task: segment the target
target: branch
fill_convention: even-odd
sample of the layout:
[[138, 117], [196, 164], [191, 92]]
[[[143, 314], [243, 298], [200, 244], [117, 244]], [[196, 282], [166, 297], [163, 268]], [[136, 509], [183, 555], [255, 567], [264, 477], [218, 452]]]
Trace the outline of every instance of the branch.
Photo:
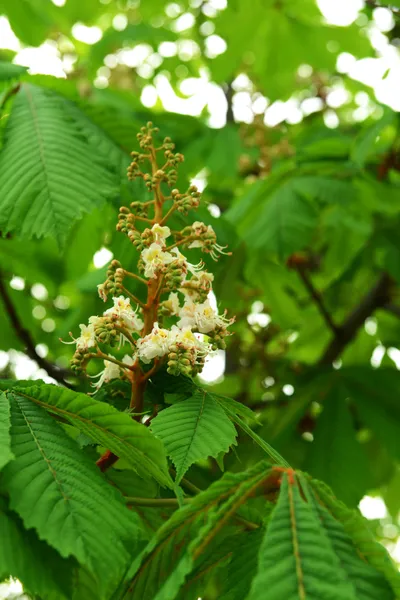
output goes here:
[[119, 457], [113, 453], [109, 450], [108, 450], [97, 460], [96, 464], [99, 468], [101, 472], [104, 472], [119, 460]]
[[234, 118], [233, 107], [233, 94], [234, 92], [232, 86], [232, 82], [230, 82], [224, 87], [224, 91], [225, 97], [227, 101], [227, 108], [226, 119], [227, 123], [233, 123], [235, 122]]
[[330, 343], [324, 352], [318, 363], [320, 366], [327, 365], [331, 365], [340, 355], [346, 347], [355, 337], [358, 331], [363, 325], [366, 319], [372, 315], [376, 309], [385, 307], [390, 301], [390, 293], [391, 280], [387, 273], [383, 273], [371, 289], [361, 300], [359, 304], [349, 315], [344, 322], [338, 329], [336, 337]]
[[388, 303], [383, 306], [384, 310], [385, 310], [400, 318], [400, 306], [394, 304]]
[[335, 324], [331, 316], [324, 305], [321, 293], [315, 289], [311, 280], [306, 272], [304, 268], [297, 264], [296, 269], [311, 297], [314, 301], [318, 309], [328, 326], [336, 336], [339, 334], [339, 328]]
[[23, 327], [12, 301], [0, 272], [0, 295], [12, 326], [17, 336], [24, 345], [26, 354], [37, 363], [39, 367], [43, 369], [54, 379], [66, 387], [72, 389], [75, 387], [65, 381], [64, 377], [71, 376], [70, 371], [59, 367], [39, 355], [36, 350], [36, 346], [29, 331]]
[[[131, 497], [125, 497], [124, 499], [128, 505], [137, 506], [141, 506], [157, 508], [172, 507], [179, 508], [179, 501], [175, 498], [153, 498]], [[190, 498], [184, 498], [183, 501], [186, 504], [190, 502]]]

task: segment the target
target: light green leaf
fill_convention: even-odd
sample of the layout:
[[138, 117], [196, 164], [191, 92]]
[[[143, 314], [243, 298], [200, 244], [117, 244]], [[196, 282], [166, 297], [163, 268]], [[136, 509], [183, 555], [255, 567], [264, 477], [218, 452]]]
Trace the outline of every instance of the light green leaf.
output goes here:
[[106, 199], [112, 198], [116, 192], [107, 164], [83, 138], [79, 130], [64, 109], [65, 100], [49, 90], [24, 83], [17, 95], [6, 127], [4, 146], [0, 155], [0, 185], [2, 192], [0, 203], [0, 224], [4, 232], [13, 231], [27, 237], [55, 236], [60, 246], [64, 243], [71, 226], [82, 214], [102, 205]]
[[282, 261], [295, 251], [304, 248], [309, 242], [316, 226], [317, 220], [317, 213], [315, 208], [305, 196], [296, 191], [293, 184], [289, 182], [277, 189], [260, 210], [257, 219], [244, 234], [245, 239], [251, 248], [262, 249], [266, 252], [270, 252], [278, 256]]
[[10, 423], [10, 411], [9, 400], [4, 392], [0, 392], [0, 470], [11, 460], [15, 457], [14, 456], [11, 450]]
[[68, 561], [62, 558], [55, 550], [39, 539], [36, 533], [32, 530], [25, 530], [19, 518], [14, 514], [8, 511], [6, 506], [0, 506], [0, 582], [11, 576], [20, 580], [23, 584], [25, 590], [33, 594], [37, 594], [47, 600], [68, 600], [71, 594], [73, 561]]
[[236, 444], [236, 430], [229, 419], [211, 394], [199, 388], [195, 392], [192, 397], [176, 404], [160, 412], [152, 422], [151, 429], [164, 443], [167, 453], [172, 459], [176, 468], [176, 485], [180, 482], [188, 468], [196, 461], [210, 456], [215, 458], [219, 453], [228, 451], [231, 445]]
[[141, 535], [136, 517], [124, 506], [121, 496], [105, 481], [100, 472], [79, 449], [77, 445], [44, 410], [25, 397], [11, 393], [11, 448], [16, 458], [4, 470], [3, 486], [10, 496], [10, 508], [21, 516], [26, 528], [35, 528], [41, 538], [58, 550], [63, 557], [73, 556], [90, 570], [106, 588], [122, 576], [130, 555], [128, 547], [133, 550]]
[[122, 413], [109, 404], [95, 400], [89, 396], [81, 394], [52, 385], [43, 385], [39, 387], [25, 388], [17, 391], [19, 395], [30, 400], [43, 407], [47, 410], [64, 418], [95, 442], [109, 449], [119, 457], [127, 460], [132, 468], [143, 478], [154, 477], [162, 486], [172, 486], [172, 481], [168, 473], [167, 461], [162, 443], [142, 424], [135, 421], [126, 413]]
[[[393, 124], [395, 124], [396, 118], [396, 113], [387, 108], [384, 115], [379, 121], [375, 122], [371, 125], [364, 126], [360, 133], [356, 136], [351, 154], [352, 160], [362, 167], [374, 153], [376, 143], [385, 128], [389, 127]], [[394, 129], [394, 136], [395, 134], [395, 127]]]

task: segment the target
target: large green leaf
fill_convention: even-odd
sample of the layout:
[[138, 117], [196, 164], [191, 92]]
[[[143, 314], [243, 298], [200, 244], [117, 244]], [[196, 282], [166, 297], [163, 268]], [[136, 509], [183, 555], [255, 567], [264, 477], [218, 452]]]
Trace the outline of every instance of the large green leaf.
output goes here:
[[11, 460], [15, 457], [14, 456], [11, 450], [10, 423], [10, 410], [8, 398], [4, 392], [0, 392], [0, 470]]
[[16, 458], [4, 470], [3, 487], [10, 495], [10, 507], [22, 517], [25, 527], [36, 529], [40, 537], [58, 550], [63, 557], [74, 556], [93, 573], [106, 589], [111, 582], [116, 582], [121, 576], [129, 557], [128, 546], [133, 550], [141, 535], [136, 517], [126, 509], [119, 494], [105, 480], [98, 469], [81, 452], [78, 446], [44, 410], [25, 397], [9, 393], [11, 400], [11, 448]]
[[260, 548], [258, 570], [252, 584], [248, 600], [260, 600], [265, 597], [265, 591], [268, 590], [268, 600], [302, 600], [314, 598], [320, 600], [331, 600], [336, 597], [345, 600], [357, 600], [354, 588], [350, 583], [329, 541], [321, 535], [321, 528], [319, 520], [301, 494], [297, 483], [285, 475], [283, 479], [277, 504], [271, 515], [265, 536]]
[[73, 561], [68, 561], [62, 558], [55, 550], [39, 539], [36, 533], [32, 530], [25, 530], [19, 518], [8, 510], [6, 506], [0, 506], [0, 582], [11, 576], [18, 579], [23, 583], [25, 590], [33, 594], [37, 594], [44, 599], [55, 600], [68, 600], [71, 594]]
[[333, 490], [337, 496], [349, 505], [356, 506], [366, 491], [371, 479], [369, 473], [367, 456], [361, 445], [357, 440], [352, 417], [346, 402], [346, 392], [339, 385], [333, 387], [324, 399], [323, 411], [317, 421], [317, 425], [314, 434], [314, 442], [310, 447], [306, 468], [312, 475], [328, 484]]
[[265, 531], [261, 527], [259, 530], [247, 532], [244, 540], [235, 550], [230, 561], [228, 569], [225, 570], [224, 592], [219, 600], [243, 600], [249, 591], [251, 582], [255, 575], [257, 570], [257, 558], [260, 545]]
[[64, 100], [55, 93], [40, 87], [24, 83], [16, 96], [6, 128], [4, 146], [0, 155], [0, 185], [2, 192], [0, 203], [0, 225], [4, 231], [14, 231], [26, 237], [55, 236], [59, 244], [64, 243], [72, 224], [86, 212], [90, 212], [116, 193], [111, 175], [105, 162], [86, 141], [64, 108]]
[[160, 412], [158, 416], [152, 421], [151, 427], [154, 432], [163, 442], [167, 452], [174, 462], [176, 469], [176, 483], [178, 484], [190, 466], [196, 461], [210, 456], [215, 458], [222, 452], [227, 452], [232, 445], [236, 443], [236, 431], [230, 420], [212, 396], [205, 390], [197, 389], [192, 397], [176, 404]]
[[106, 403], [95, 400], [89, 396], [81, 394], [52, 385], [44, 385], [35, 387], [16, 390], [21, 397], [26, 398], [67, 420], [95, 442], [109, 449], [119, 457], [127, 460], [132, 468], [141, 476], [145, 478], [154, 477], [162, 486], [172, 486], [172, 481], [168, 473], [167, 461], [162, 443], [144, 425], [133, 420], [127, 413], [123, 413]]

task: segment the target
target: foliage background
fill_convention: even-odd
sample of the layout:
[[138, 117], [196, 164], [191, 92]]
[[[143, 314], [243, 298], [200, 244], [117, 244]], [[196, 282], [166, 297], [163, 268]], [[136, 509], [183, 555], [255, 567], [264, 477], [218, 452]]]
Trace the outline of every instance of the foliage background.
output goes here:
[[[379, 519], [371, 522], [378, 536], [398, 559], [398, 516], [400, 505], [399, 440], [399, 300], [400, 264], [398, 234], [400, 203], [398, 95], [390, 92], [399, 81], [399, 1], [384, 9], [373, 2], [345, 3], [337, 9], [336, 16], [350, 15], [346, 26], [337, 26], [323, 16], [324, 4], [311, 0], [253, 1], [251, 12], [247, 0], [173, 2], [99, 1], [1, 0], [1, 30], [0, 73], [2, 151], [0, 157], [1, 296], [9, 298], [14, 308], [14, 323], [9, 307], [0, 314], [2, 378], [59, 376], [67, 368], [71, 350], [57, 341], [102, 309], [95, 292], [113, 255], [128, 265], [134, 251], [114, 230], [118, 206], [146, 196], [143, 188], [127, 181], [124, 173], [140, 127], [150, 118], [186, 157], [179, 184], [192, 179], [205, 189], [201, 219], [212, 224], [222, 242], [234, 252], [216, 266], [216, 299], [237, 316], [236, 333], [208, 371], [214, 389], [252, 407], [259, 416], [258, 433], [276, 447], [294, 467], [304, 469], [330, 485], [340, 499], [355, 507], [365, 495], [383, 497], [387, 509], [377, 501]], [[252, 442], [242, 439], [237, 452], [244, 469], [258, 457]], [[212, 463], [191, 468], [194, 481], [202, 488], [217, 465]], [[238, 458], [231, 453], [224, 462], [229, 469]]]

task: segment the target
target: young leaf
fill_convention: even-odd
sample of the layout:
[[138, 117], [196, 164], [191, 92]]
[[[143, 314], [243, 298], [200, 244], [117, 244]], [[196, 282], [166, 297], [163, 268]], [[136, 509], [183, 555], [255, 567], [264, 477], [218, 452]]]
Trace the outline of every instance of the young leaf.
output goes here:
[[4, 471], [3, 485], [10, 497], [10, 508], [16, 511], [22, 518], [26, 528], [34, 527], [41, 538], [58, 550], [63, 557], [73, 556], [90, 570], [104, 586], [120, 578], [129, 557], [128, 544], [133, 548], [140, 536], [137, 520], [125, 507], [119, 495], [104, 479], [96, 467], [81, 452], [76, 444], [44, 410], [26, 398], [18, 395], [10, 394], [11, 400], [11, 447], [16, 459], [8, 464]]
[[64, 243], [72, 224], [85, 212], [89, 212], [114, 195], [113, 183], [104, 159], [100, 160], [97, 153], [84, 139], [76, 126], [63, 108], [63, 99], [53, 92], [24, 82], [16, 96], [6, 128], [4, 145], [0, 157], [0, 186], [2, 190], [0, 205], [1, 216], [0, 224], [4, 232], [15, 231], [26, 237], [54, 236], [60, 245]]
[[25, 530], [19, 518], [14, 514], [8, 511], [6, 506], [0, 506], [0, 582], [11, 576], [17, 578], [23, 583], [25, 590], [33, 594], [37, 594], [45, 599], [60, 600], [67, 600], [71, 597], [73, 561], [68, 561], [62, 558], [55, 550], [39, 539], [36, 533], [32, 530]]
[[4, 392], [0, 392], [0, 470], [11, 460], [14, 458], [11, 448], [10, 427], [10, 411], [9, 400]]
[[302, 497], [296, 482], [289, 480], [289, 476], [284, 475], [277, 505], [271, 515], [265, 536], [260, 548], [258, 571], [252, 583], [251, 590], [248, 600], [260, 600], [265, 597], [265, 590], [268, 590], [268, 600], [304, 600], [308, 598], [318, 598], [318, 600], [331, 600], [336, 597], [345, 600], [358, 600], [355, 591], [328, 541], [320, 533], [320, 523], [307, 502]]
[[176, 468], [176, 485], [180, 482], [188, 468], [196, 461], [210, 456], [215, 458], [220, 452], [227, 452], [232, 444], [236, 443], [236, 430], [229, 419], [210, 393], [199, 388], [195, 392], [192, 397], [176, 404], [162, 411], [152, 422], [151, 429], [163, 442], [167, 452], [173, 461]]
[[89, 396], [81, 394], [52, 385], [42, 385], [18, 390], [18, 394], [45, 408], [49, 411], [66, 419], [83, 433], [99, 444], [109, 449], [119, 457], [127, 460], [132, 468], [142, 477], [146, 478], [153, 477], [163, 486], [172, 486], [172, 481], [168, 473], [167, 461], [162, 443], [142, 424], [135, 421], [126, 413], [122, 413], [108, 404], [95, 400]]

